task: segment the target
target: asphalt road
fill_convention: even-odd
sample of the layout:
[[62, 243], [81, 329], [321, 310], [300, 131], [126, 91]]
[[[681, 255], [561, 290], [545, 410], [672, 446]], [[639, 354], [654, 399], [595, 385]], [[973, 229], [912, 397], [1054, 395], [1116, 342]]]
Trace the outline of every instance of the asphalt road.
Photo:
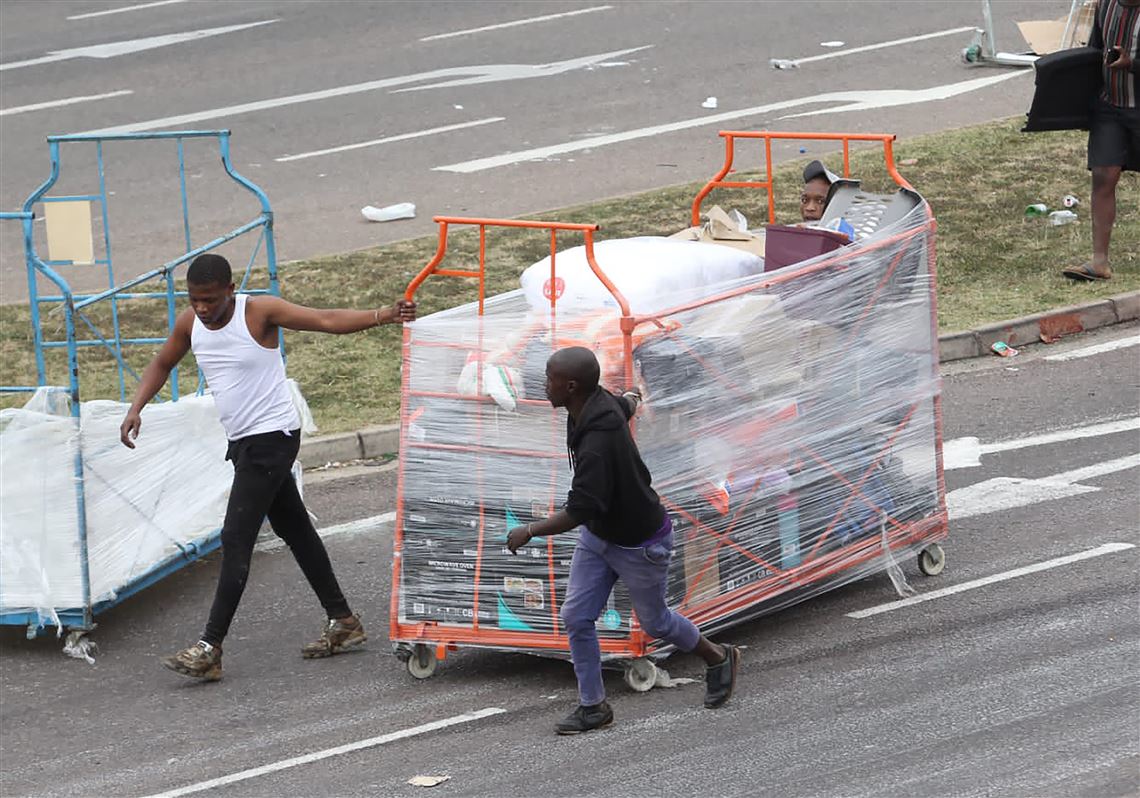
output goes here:
[[[143, 7], [115, 14], [105, 0], [4, 1], [0, 10], [0, 209], [15, 210], [50, 173], [45, 135], [103, 130], [154, 131], [231, 128], [234, 168], [264, 188], [274, 209], [280, 261], [355, 249], [430, 232], [432, 215], [514, 216], [711, 176], [724, 157], [716, 130], [750, 128], [891, 132], [906, 136], [1022, 113], [1028, 106], [1033, 82], [1027, 71], [966, 67], [958, 58], [972, 33], [953, 29], [981, 25], [980, 2], [731, 2], [574, 4], [566, 2], [346, 2], [323, 0], [131, 3]], [[143, 272], [185, 252], [176, 148], [171, 142], [117, 142], [104, 147], [114, 268], [120, 280]], [[213, 143], [195, 139], [186, 144], [190, 239], [195, 247], [253, 218], [257, 204], [222, 173]], [[1058, 18], [1068, 11], [1065, 0], [1011, 0], [994, 4], [998, 45], [1014, 51], [1025, 47], [1013, 21]], [[51, 196], [98, 191], [93, 144], [66, 144], [61, 178]], [[26, 297], [27, 287], [17, 226], [0, 226], [0, 295], [9, 303]], [[366, 223], [359, 209], [406, 201], [419, 207], [414, 221]], [[65, 277], [81, 288], [106, 287], [106, 274], [97, 266], [64, 267]], [[772, 70], [768, 59], [821, 58], [793, 70]], [[224, 249], [239, 262], [247, 260], [255, 242], [247, 238]], [[929, 35], [925, 39], [852, 53], [848, 50]], [[324, 155], [317, 152], [394, 138]], [[501, 163], [470, 163], [506, 154]], [[502, 28], [537, 16], [551, 19]], [[777, 158], [796, 153], [777, 147]]]
[[[366, 649], [327, 660], [302, 661], [297, 647], [320, 629], [320, 611], [285, 549], [256, 554], [249, 587], [225, 649], [226, 678], [215, 684], [192, 683], [160, 668], [155, 658], [193, 640], [209, 604], [218, 559], [190, 567], [104, 615], [93, 636], [102, 647], [94, 665], [63, 657], [56, 639], [23, 640], [16, 629], [0, 629], [0, 792], [4, 795], [145, 795], [187, 788], [257, 767], [260, 774], [206, 791], [210, 795], [414, 795], [406, 779], [422, 774], [451, 776], [431, 794], [463, 796], [695, 795], [866, 796], [1128, 796], [1140, 789], [1139, 473], [1140, 325], [1131, 325], [1023, 350], [1021, 357], [950, 364], [943, 371], [945, 438], [1014, 443], [982, 455], [980, 466], [947, 471], [951, 499], [970, 486], [989, 485], [990, 511], [952, 520], [946, 572], [926, 579], [908, 562], [905, 575], [921, 594], [1084, 552], [1086, 558], [864, 618], [846, 615], [898, 599], [885, 575], [874, 576], [719, 636], [746, 647], [737, 696], [721, 711], [702, 710], [700, 685], [633, 694], [614, 672], [606, 681], [618, 719], [612, 729], [578, 738], [556, 738], [551, 724], [575, 703], [574, 677], [568, 663], [468, 649], [451, 655], [430, 680], [415, 682], [388, 650], [386, 628], [391, 546], [389, 523], [327, 538], [333, 561], [372, 636]], [[392, 471], [376, 469], [363, 476], [310, 478], [306, 495], [323, 528], [391, 510]], [[1045, 479], [1091, 486], [1097, 490], [1015, 507], [1018, 486], [1003, 478]], [[404, 739], [393, 739], [426, 723], [494, 709], [505, 711]], [[673, 676], [701, 676], [698, 660], [676, 655], [663, 664]], [[1122, 340], [1133, 345], [1060, 362], [1048, 358]], [[1084, 437], [1067, 431], [1110, 421], [1121, 431]], [[388, 741], [330, 756], [330, 749], [386, 736]], [[1063, 441], [1026, 440], [1060, 430]]]

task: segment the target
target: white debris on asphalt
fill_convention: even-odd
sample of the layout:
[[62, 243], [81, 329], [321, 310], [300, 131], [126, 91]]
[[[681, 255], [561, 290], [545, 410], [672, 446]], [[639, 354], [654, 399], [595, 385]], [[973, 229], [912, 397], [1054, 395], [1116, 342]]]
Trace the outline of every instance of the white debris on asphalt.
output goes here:
[[426, 787], [434, 787], [451, 779], [450, 775], [435, 776], [419, 775], [408, 780], [407, 783], [413, 786]]

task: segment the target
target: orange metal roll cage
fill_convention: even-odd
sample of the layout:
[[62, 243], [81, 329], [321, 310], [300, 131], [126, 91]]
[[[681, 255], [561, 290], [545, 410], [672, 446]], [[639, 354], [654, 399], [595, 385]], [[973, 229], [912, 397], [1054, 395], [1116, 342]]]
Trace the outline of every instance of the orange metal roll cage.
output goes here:
[[[725, 159], [720, 171], [698, 192], [692, 204], [690, 224], [697, 226], [700, 222], [700, 208], [703, 201], [714, 188], [765, 188], [768, 197], [769, 225], [775, 222], [774, 180], [771, 149], [773, 140], [837, 141], [842, 143], [843, 163], [843, 174], [845, 178], [850, 176], [850, 142], [880, 142], [884, 150], [884, 158], [887, 172], [901, 188], [914, 189], [898, 171], [894, 161], [893, 146], [896, 136], [892, 134], [864, 134], [808, 133], [757, 131], [720, 131], [718, 135], [725, 140]], [[725, 181], [724, 178], [732, 172], [735, 159], [735, 145], [737, 139], [755, 140], [760, 139], [764, 141], [766, 181]]]
[[[484, 314], [487, 227], [543, 229], [550, 232], [551, 285], [556, 283], [557, 232], [582, 232], [589, 267], [618, 303], [623, 344], [625, 387], [633, 385], [632, 332], [642, 324], [654, 324], [667, 333], [671, 328], [667, 317], [834, 268], [853, 254], [849, 247], [801, 268], [786, 268], [757, 284], [737, 288], [650, 315], [634, 316], [627, 300], [596, 261], [593, 247], [597, 224], [437, 216], [432, 219], [440, 226], [437, 252], [409, 284], [404, 296], [411, 301], [422, 284], [432, 275], [478, 279], [478, 315]], [[725, 532], [716, 532], [662, 496], [665, 505], [717, 541], [681, 605], [693, 622], [711, 621], [881, 556], [881, 541], [873, 537], [837, 551], [818, 551], [855, 497], [878, 510], [861, 488], [918, 409], [915, 404], [895, 428], [880, 453], [854, 485], [816, 452], [804, 448], [807, 457], [824, 467], [850, 489], [850, 494], [800, 565], [783, 570], [750, 552], [742, 552], [773, 573], [770, 577], [691, 605], [692, 591], [724, 545], [740, 549], [729, 537], [736, 520], [735, 516]], [[773, 140], [837, 141], [842, 143], [844, 177], [850, 174], [850, 142], [879, 142], [883, 147], [887, 172], [899, 187], [914, 190], [895, 167], [892, 134], [795, 133], [762, 131], [720, 131], [727, 150], [722, 168], [697, 194], [691, 206], [691, 224], [699, 224], [701, 203], [714, 188], [755, 188], [767, 191], [770, 224], [775, 222], [774, 180], [771, 153]], [[569, 642], [564, 634], [495, 630], [491, 635], [479, 629], [478, 598], [481, 553], [475, 569], [475, 605], [471, 628], [430, 622], [400, 623], [398, 598], [403, 527], [404, 466], [401, 456], [397, 488], [397, 505], [390, 613], [391, 640], [434, 642], [439, 659], [457, 643], [497, 648], [565, 651]], [[883, 512], [885, 522], [894, 530], [886, 536], [892, 547], [943, 539], [947, 534], [940, 395], [933, 395], [938, 512], [915, 523], [903, 523]], [[936, 227], [929, 205], [925, 205], [926, 223], [921, 227], [852, 245], [860, 255], [896, 245], [928, 232], [928, 268], [931, 276], [932, 334], [937, 341], [934, 234]], [[449, 228], [462, 225], [479, 227], [479, 269], [439, 269], [446, 254]], [[736, 140], [764, 140], [766, 181], [730, 181], [723, 179], [733, 171]], [[658, 646], [633, 622], [629, 639], [602, 638], [600, 642], [603, 653], [642, 657]], [[410, 329], [404, 328], [402, 396], [448, 396], [481, 403], [484, 398], [410, 390]], [[871, 312], [901, 258], [895, 257], [864, 308], [857, 325]], [[407, 402], [401, 401], [400, 451], [407, 447]], [[554, 584], [553, 543], [547, 540], [551, 592]], [[482, 447], [435, 444], [433, 448], [482, 451]], [[478, 551], [483, 551], [483, 512], [480, 508]], [[546, 453], [519, 450], [515, 454], [551, 459]], [[551, 595], [552, 622], [557, 629], [557, 599]], [[932, 377], [937, 378], [938, 358], [936, 347], [932, 359]], [[556, 310], [557, 291], [549, 292], [552, 317]], [[541, 405], [533, 401], [522, 401], [526, 405]]]

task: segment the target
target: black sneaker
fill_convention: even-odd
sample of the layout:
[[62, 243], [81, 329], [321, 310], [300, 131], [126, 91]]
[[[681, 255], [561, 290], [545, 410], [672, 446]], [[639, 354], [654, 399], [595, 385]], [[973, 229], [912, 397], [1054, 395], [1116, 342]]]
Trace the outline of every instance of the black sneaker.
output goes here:
[[704, 704], [705, 708], [716, 708], [721, 706], [731, 697], [734, 688], [739, 657], [739, 651], [736, 647], [724, 644], [726, 655], [725, 660], [719, 664], [707, 667], [706, 674], [706, 693]]
[[606, 701], [590, 706], [579, 705], [573, 712], [556, 725], [556, 733], [560, 735], [572, 735], [579, 734], [608, 726], [614, 721], [613, 711]]

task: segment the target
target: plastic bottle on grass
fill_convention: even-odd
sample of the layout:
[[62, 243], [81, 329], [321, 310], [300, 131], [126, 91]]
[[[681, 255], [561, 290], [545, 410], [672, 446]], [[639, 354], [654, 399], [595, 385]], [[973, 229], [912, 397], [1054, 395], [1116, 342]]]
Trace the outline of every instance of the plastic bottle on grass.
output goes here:
[[1049, 211], [1048, 207], [1043, 203], [1035, 203], [1026, 207], [1025, 212], [1026, 219], [1039, 218], [1047, 215]]
[[1077, 220], [1077, 214], [1070, 210], [1058, 210], [1049, 214], [1049, 220], [1051, 225], [1056, 226], [1061, 226], [1069, 224]]

